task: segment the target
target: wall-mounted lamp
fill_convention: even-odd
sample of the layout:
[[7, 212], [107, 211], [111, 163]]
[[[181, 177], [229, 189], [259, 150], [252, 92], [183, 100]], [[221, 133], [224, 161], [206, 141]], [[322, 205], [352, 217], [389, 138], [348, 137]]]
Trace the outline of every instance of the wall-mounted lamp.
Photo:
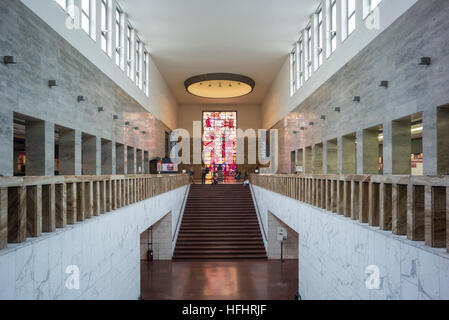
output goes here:
[[381, 81], [379, 85], [379, 87], [388, 88], [389, 84], [389, 82], [384, 80], [385, 81]]
[[321, 115], [320, 119], [324, 121], [325, 119], [326, 121], [326, 116], [325, 115]]
[[333, 110], [336, 112], [341, 112], [341, 108], [339, 107], [337, 107]]
[[104, 107], [98, 107], [98, 112], [104, 112]]
[[8, 65], [9, 64], [16, 64], [17, 62], [16, 57], [12, 56], [4, 56], [4, 60], [3, 58], [4, 64]]
[[361, 100], [360, 96], [353, 96], [352, 99], [353, 102], [360, 102]]
[[58, 85], [58, 84], [57, 80], [50, 80], [48, 81], [48, 85], [51, 89], [53, 87], [57, 87]]
[[421, 57], [419, 63], [419, 65], [427, 65], [427, 66], [431, 64], [431, 58], [429, 57]]
[[118, 120], [119, 118], [119, 116], [117, 115], [113, 115], [113, 120]]
[[82, 102], [87, 101], [87, 97], [83, 96], [78, 96], [77, 100], [79, 101], [77, 102]]

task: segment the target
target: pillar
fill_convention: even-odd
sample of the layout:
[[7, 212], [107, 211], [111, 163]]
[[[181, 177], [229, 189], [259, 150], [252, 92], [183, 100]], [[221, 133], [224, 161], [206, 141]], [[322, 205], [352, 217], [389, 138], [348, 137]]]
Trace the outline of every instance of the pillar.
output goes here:
[[357, 165], [356, 160], [356, 136], [353, 134], [341, 137], [341, 146], [339, 146], [340, 153], [339, 158], [341, 161], [341, 172], [344, 174], [355, 174]]
[[326, 142], [326, 173], [329, 174], [337, 174], [338, 172], [338, 140], [332, 140]]
[[0, 176], [14, 176], [14, 160], [13, 156], [14, 152], [14, 145], [13, 141], [14, 135], [13, 123], [14, 119], [13, 112], [8, 110], [5, 110], [3, 106], [0, 110]]
[[384, 154], [384, 174], [411, 175], [411, 131], [410, 120], [408, 117], [403, 119], [394, 121], [383, 124], [384, 138], [383, 144]]
[[82, 170], [84, 175], [101, 175], [101, 138], [95, 136], [87, 135], [83, 135], [82, 142], [82, 151], [83, 149], [82, 156]]
[[314, 154], [313, 163], [314, 161], [313, 168], [313, 173], [316, 174], [322, 174], [323, 172], [323, 145], [321, 142], [320, 144], [316, 144], [314, 147]]
[[105, 139], [101, 139], [101, 174], [106, 175], [111, 175], [113, 166], [112, 167], [113, 161], [113, 147], [112, 149], [113, 143], [110, 141]]
[[117, 143], [116, 144], [115, 148], [116, 160], [116, 174], [124, 174], [125, 172], [125, 148], [123, 144]]
[[128, 147], [127, 150], [127, 174], [135, 174], [136, 170], [135, 169], [135, 148], [133, 147]]
[[26, 120], [26, 139], [25, 143], [27, 160], [26, 165], [26, 176], [50, 176], [54, 175], [55, 164], [54, 150], [55, 152], [55, 127], [53, 123], [47, 121], [37, 120]]
[[305, 173], [309, 174], [312, 173], [312, 147], [306, 147], [305, 150]]
[[378, 136], [379, 136], [377, 127], [367, 129], [358, 131], [357, 134], [357, 174], [379, 174], [378, 160], [379, 140]]
[[74, 130], [65, 129], [61, 129], [59, 133], [59, 145], [60, 175], [82, 175], [82, 161], [81, 157], [82, 153], [82, 135], [80, 131]]

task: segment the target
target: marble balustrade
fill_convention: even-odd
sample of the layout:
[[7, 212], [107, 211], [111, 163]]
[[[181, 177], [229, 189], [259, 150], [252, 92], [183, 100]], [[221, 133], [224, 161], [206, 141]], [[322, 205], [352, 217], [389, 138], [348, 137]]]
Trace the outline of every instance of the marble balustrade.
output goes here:
[[435, 248], [446, 248], [449, 253], [449, 176], [434, 177], [428, 176], [382, 175], [254, 175], [249, 178], [252, 184], [314, 206], [352, 219], [386, 231], [390, 231], [394, 234], [404, 236], [413, 241], [424, 241], [426, 245]]
[[0, 250], [6, 248], [9, 243], [22, 243], [29, 237], [33, 238], [41, 236], [43, 232], [53, 232], [58, 228], [62, 228], [91, 218], [162, 194], [188, 184], [189, 180], [187, 175], [107, 175], [103, 176], [69, 176], [25, 177], [0, 177]]

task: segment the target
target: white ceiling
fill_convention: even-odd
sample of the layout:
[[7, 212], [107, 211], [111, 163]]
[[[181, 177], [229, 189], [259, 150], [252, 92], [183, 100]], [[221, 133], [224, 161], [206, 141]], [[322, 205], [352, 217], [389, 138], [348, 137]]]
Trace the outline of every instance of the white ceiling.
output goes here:
[[[121, 0], [120, 3], [123, 10], [129, 14], [130, 20], [145, 42], [159, 70], [173, 93], [179, 104], [217, 103], [224, 104], [260, 104], [265, 96], [297, 38], [301, 29], [307, 24], [308, 16], [317, 8], [318, 0]], [[243, 74], [254, 79], [256, 83], [255, 91], [246, 97], [226, 100], [211, 100], [195, 97], [187, 93], [184, 87], [184, 80], [196, 74], [222, 72]]]

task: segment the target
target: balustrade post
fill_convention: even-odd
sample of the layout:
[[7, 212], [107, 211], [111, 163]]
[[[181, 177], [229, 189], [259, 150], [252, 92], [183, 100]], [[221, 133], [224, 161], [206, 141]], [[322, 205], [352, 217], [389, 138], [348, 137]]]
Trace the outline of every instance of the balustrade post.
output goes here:
[[26, 213], [27, 237], [39, 237], [42, 233], [42, 185], [37, 185], [33, 186], [26, 186]]
[[65, 228], [67, 225], [67, 186], [64, 182], [63, 184], [57, 184], [55, 187], [55, 213], [56, 227], [59, 228]]
[[71, 183], [67, 184], [67, 224], [72, 225], [76, 223], [77, 221], [77, 184], [75, 183]]
[[8, 239], [8, 189], [6, 188], [0, 188], [0, 250], [3, 249], [7, 247]]
[[8, 243], [20, 243], [25, 241], [27, 236], [27, 215], [26, 211], [27, 201], [27, 192], [26, 187], [9, 187], [8, 190]]
[[54, 184], [49, 185], [43, 185], [42, 188], [42, 232], [54, 232], [56, 229], [56, 216], [55, 201], [56, 188]]

